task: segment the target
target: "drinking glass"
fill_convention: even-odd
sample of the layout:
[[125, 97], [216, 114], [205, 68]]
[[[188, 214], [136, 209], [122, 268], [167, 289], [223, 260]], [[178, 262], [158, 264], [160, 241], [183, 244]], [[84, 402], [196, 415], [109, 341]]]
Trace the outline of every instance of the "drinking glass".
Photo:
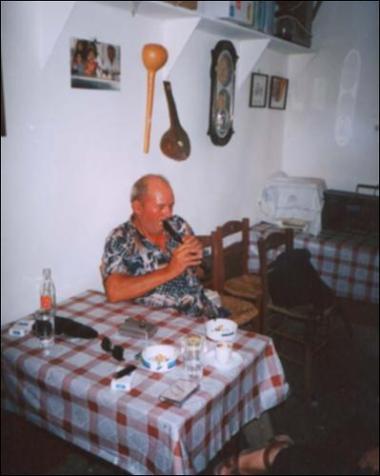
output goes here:
[[205, 350], [205, 341], [204, 337], [199, 335], [192, 334], [187, 336], [182, 339], [181, 348], [185, 366], [185, 370], [188, 378], [191, 380], [199, 381], [203, 375], [203, 354]]
[[40, 342], [41, 347], [45, 349], [51, 347], [54, 342], [55, 331], [54, 318], [54, 313], [50, 311], [42, 310], [38, 310], [34, 315], [35, 320], [34, 333], [38, 338]]

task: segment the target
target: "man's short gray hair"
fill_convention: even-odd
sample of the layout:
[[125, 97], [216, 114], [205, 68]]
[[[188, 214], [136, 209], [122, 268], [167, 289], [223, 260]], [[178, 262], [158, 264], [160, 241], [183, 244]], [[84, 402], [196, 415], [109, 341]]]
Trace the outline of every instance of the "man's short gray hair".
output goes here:
[[134, 200], [139, 200], [146, 194], [148, 190], [149, 184], [152, 180], [158, 180], [164, 183], [171, 188], [169, 181], [163, 176], [158, 174], [148, 174], [143, 176], [136, 181], [132, 187], [130, 198], [131, 202], [136, 201]]

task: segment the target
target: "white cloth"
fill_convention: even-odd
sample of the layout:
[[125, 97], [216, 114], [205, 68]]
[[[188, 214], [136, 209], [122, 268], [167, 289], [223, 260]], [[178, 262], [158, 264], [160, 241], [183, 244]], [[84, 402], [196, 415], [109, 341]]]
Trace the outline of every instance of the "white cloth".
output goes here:
[[268, 178], [265, 183], [259, 199], [259, 205], [265, 220], [273, 224], [282, 225], [284, 220], [300, 220], [305, 223], [304, 231], [314, 235], [318, 235], [321, 229], [321, 214], [324, 198], [323, 193], [326, 188], [326, 185], [323, 179], [306, 177], [291, 177], [280, 171]]

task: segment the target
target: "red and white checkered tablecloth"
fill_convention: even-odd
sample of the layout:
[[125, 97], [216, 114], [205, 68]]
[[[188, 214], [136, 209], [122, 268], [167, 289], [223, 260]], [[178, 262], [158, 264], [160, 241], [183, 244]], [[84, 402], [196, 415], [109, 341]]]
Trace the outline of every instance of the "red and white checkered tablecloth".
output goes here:
[[[323, 280], [336, 292], [336, 296], [375, 303], [379, 303], [379, 250], [378, 241], [372, 240], [371, 244], [366, 236], [361, 237], [348, 234], [322, 234], [318, 237], [303, 233], [296, 233], [294, 241], [295, 248], [307, 248], [311, 253], [311, 261]], [[249, 270], [254, 273], [258, 273], [259, 263], [257, 245], [258, 239], [278, 229], [277, 225], [261, 222], [251, 227], [250, 234], [249, 263]]]
[[76, 318], [80, 322], [96, 329], [100, 336], [93, 340], [58, 338], [49, 355], [44, 355], [36, 338], [31, 335], [20, 338], [10, 337], [5, 326], [2, 330], [2, 349], [3, 403], [6, 409], [18, 412], [38, 425], [72, 443], [134, 474], [194, 474], [203, 470], [224, 444], [248, 422], [283, 401], [287, 396], [288, 388], [280, 361], [270, 338], [249, 332], [239, 330], [233, 349], [243, 357], [243, 364], [224, 373], [206, 365], [200, 388], [180, 408], [159, 401], [159, 395], [179, 378], [185, 376], [182, 362], [168, 373], [153, 373], [139, 366], [130, 392], [113, 391], [110, 387], [111, 376], [119, 365], [111, 355], [101, 349], [101, 338], [108, 335], [113, 344], [120, 344], [124, 347], [125, 363], [136, 362], [135, 357], [147, 342], [118, 335], [117, 329], [127, 316], [141, 315], [158, 325], [158, 331], [148, 344], [159, 343], [176, 344], [181, 336], [193, 332], [205, 335], [204, 320], [185, 316], [168, 309], [156, 310], [129, 303], [107, 303], [103, 294], [95, 291], [87, 291], [62, 303], [58, 308], [58, 314]]

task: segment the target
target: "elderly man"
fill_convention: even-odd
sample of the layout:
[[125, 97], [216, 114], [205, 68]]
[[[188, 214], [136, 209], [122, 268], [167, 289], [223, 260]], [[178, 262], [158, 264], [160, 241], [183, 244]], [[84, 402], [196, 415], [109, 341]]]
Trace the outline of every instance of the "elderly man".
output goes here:
[[[180, 217], [172, 214], [174, 205], [174, 195], [168, 180], [162, 176], [150, 174], [142, 177], [134, 184], [131, 194], [131, 204], [133, 212], [130, 220], [114, 229], [106, 240], [102, 263], [104, 284], [108, 300], [112, 302], [132, 299], [139, 303], [154, 307], [172, 307], [182, 312], [194, 315], [204, 314], [210, 317], [216, 317], [223, 314], [225, 310], [217, 308], [207, 297], [193, 269], [201, 263], [203, 254], [201, 245], [194, 235], [190, 226]], [[175, 232], [170, 235], [164, 226], [165, 220]]]

